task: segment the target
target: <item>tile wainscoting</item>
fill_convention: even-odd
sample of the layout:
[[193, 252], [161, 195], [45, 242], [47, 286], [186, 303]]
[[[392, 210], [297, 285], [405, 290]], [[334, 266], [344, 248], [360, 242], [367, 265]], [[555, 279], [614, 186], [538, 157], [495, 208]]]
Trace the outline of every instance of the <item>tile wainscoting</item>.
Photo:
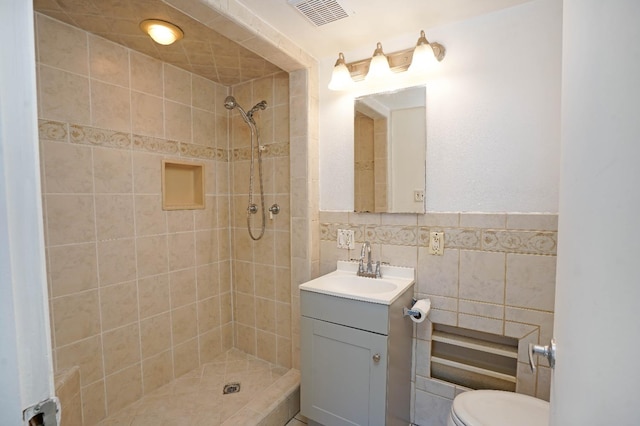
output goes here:
[[[533, 375], [528, 366], [527, 348], [529, 342], [548, 344], [553, 330], [557, 234], [557, 214], [501, 213], [428, 213], [423, 215], [407, 214], [364, 214], [341, 212], [320, 212], [320, 265], [322, 275], [335, 269], [337, 260], [357, 259], [360, 253], [360, 245], [353, 250], [336, 249], [336, 234], [338, 229], [354, 229], [357, 244], [371, 241], [374, 260], [381, 260], [395, 265], [413, 267], [416, 271], [415, 298], [431, 298], [432, 309], [428, 320], [415, 326], [412, 386], [412, 404], [413, 422], [422, 425], [444, 425], [454, 396], [466, 388], [430, 378], [431, 335], [434, 324], [449, 325], [519, 339], [516, 392], [549, 400], [550, 372], [546, 360], [538, 358], [539, 367]], [[428, 254], [428, 236], [431, 231], [443, 231], [445, 236], [445, 249], [443, 257]]]

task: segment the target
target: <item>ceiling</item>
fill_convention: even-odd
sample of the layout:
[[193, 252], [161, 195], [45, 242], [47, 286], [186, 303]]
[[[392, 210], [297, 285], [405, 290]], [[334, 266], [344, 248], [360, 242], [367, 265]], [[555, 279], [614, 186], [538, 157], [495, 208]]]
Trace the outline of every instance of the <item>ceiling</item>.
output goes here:
[[[34, 9], [44, 14], [219, 83], [229, 86], [279, 72], [279, 68], [255, 53], [229, 39], [206, 25], [177, 10], [162, 0], [34, 0]], [[370, 45], [374, 48], [376, 41], [388, 39], [414, 31], [417, 39], [419, 31], [524, 3], [531, 0], [310, 0], [314, 4], [337, 3], [347, 11], [348, 17], [317, 27], [285, 0], [236, 0], [316, 59], [336, 56], [339, 51], [348, 51]], [[179, 26], [185, 32], [185, 38], [170, 46], [157, 45], [139, 29], [139, 22], [151, 18], [166, 20]], [[199, 0], [204, 8], [208, 0]]]
[[426, 31], [430, 28], [449, 23], [463, 20], [480, 15], [525, 3], [532, 0], [311, 0], [316, 4], [338, 2], [351, 16], [317, 27], [312, 23], [285, 0], [238, 0], [269, 24], [292, 40], [308, 53], [318, 59], [337, 56], [338, 52], [345, 52], [370, 45], [372, 53], [377, 41], [389, 39], [412, 32], [416, 34], [417, 41], [421, 29]]
[[[262, 77], [280, 71], [278, 67], [256, 54], [232, 41], [214, 30], [159, 0], [34, 0], [34, 10], [160, 60], [174, 65], [224, 85], [229, 86]], [[185, 32], [185, 39], [170, 46], [164, 46], [154, 43], [139, 27], [140, 21], [151, 18], [171, 21]]]

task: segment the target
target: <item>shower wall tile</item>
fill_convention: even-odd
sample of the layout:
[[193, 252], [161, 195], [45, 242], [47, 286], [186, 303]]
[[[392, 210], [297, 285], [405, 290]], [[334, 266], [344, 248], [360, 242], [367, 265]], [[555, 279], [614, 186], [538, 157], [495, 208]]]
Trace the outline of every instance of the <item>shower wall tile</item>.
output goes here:
[[167, 225], [166, 212], [162, 210], [162, 199], [161, 195], [135, 195], [135, 217], [136, 235], [139, 236], [163, 234], [167, 232]]
[[144, 278], [138, 279], [139, 303], [139, 310], [141, 319], [164, 312], [169, 311], [170, 307], [170, 289], [169, 278], [167, 274], [163, 274]]
[[[42, 175], [44, 217], [51, 304], [52, 331], [56, 368], [81, 367], [84, 424], [93, 424], [146, 393], [216, 357], [221, 352], [234, 346], [290, 367], [298, 344], [292, 341], [291, 294], [289, 163], [289, 78], [285, 72], [235, 88], [225, 87], [36, 13]], [[246, 231], [246, 205], [248, 189], [249, 129], [239, 116], [223, 107], [224, 98], [231, 93], [247, 108], [264, 98], [270, 106], [254, 115], [266, 138], [262, 140], [267, 207], [277, 202], [283, 210], [272, 220], [267, 219], [267, 235], [255, 243]], [[161, 164], [163, 159], [196, 159], [206, 165], [206, 210], [162, 211]], [[247, 324], [233, 321], [233, 306], [249, 306]], [[231, 274], [237, 264], [243, 273]], [[254, 307], [260, 305], [257, 323]]]
[[143, 361], [142, 368], [143, 373], [142, 376], [144, 393], [147, 394], [167, 383], [171, 381], [173, 377], [173, 367], [171, 351], [166, 351]]
[[87, 425], [95, 424], [106, 416], [106, 406], [105, 385], [103, 380], [93, 382], [93, 383], [81, 389], [81, 393], [83, 418], [87, 420], [82, 424]]
[[129, 366], [140, 362], [140, 340], [138, 323], [126, 326], [109, 331], [103, 333], [103, 344], [104, 358], [105, 374], [108, 375]]
[[211, 81], [196, 75], [192, 75], [192, 90], [191, 94], [193, 107], [205, 110], [211, 112], [215, 112], [217, 105], [222, 105], [222, 103], [216, 103], [216, 85]]
[[40, 118], [87, 125], [90, 124], [90, 89], [89, 78], [43, 65], [40, 65], [38, 75], [39, 105], [41, 109], [41, 116]]
[[136, 279], [136, 262], [135, 241], [132, 239], [119, 239], [115, 240], [101, 241], [97, 243], [98, 253], [99, 280], [100, 286], [106, 286]]
[[174, 309], [178, 307], [193, 303], [196, 301], [196, 277], [194, 268], [191, 268], [173, 272], [169, 274], [170, 286], [171, 308]]
[[38, 50], [38, 59], [40, 63], [78, 74], [88, 76], [88, 41], [87, 33], [81, 30], [65, 24], [40, 14], [36, 14], [36, 30]]
[[107, 413], [114, 413], [137, 400], [142, 396], [142, 381], [141, 368], [140, 364], [135, 364], [116, 373], [106, 377], [106, 391]]
[[119, 131], [126, 132], [131, 131], [130, 108], [130, 92], [128, 88], [102, 82], [92, 79], [91, 84], [91, 125], [102, 128], [107, 128]]
[[171, 348], [171, 319], [170, 314], [167, 312], [163, 314], [148, 318], [140, 322], [141, 345], [142, 357], [145, 359], [158, 354], [166, 350]]
[[138, 298], [136, 282], [132, 281], [127, 283], [104, 287], [100, 288], [100, 299], [102, 327], [103, 331], [123, 326], [127, 324], [133, 323], [138, 320]]
[[165, 134], [167, 139], [185, 142], [192, 142], [192, 110], [189, 106], [175, 102], [169, 101], [165, 101], [164, 105], [165, 119]]
[[98, 287], [97, 270], [96, 247], [94, 243], [88, 243], [51, 247], [46, 251], [50, 262], [49, 272], [52, 296], [55, 297], [67, 295]]
[[91, 78], [127, 88], [129, 87], [129, 49], [100, 37], [89, 34], [89, 66]]
[[[91, 193], [93, 188], [92, 163], [92, 150], [86, 147], [74, 146], [66, 143], [62, 143], [45, 140], [42, 142], [43, 148], [43, 154], [44, 174], [48, 193]], [[73, 174], [69, 174], [69, 170], [73, 170]]]
[[137, 52], [133, 51], [129, 51], [130, 55], [130, 63], [131, 89], [135, 91], [157, 96], [159, 97], [163, 95], [163, 67], [162, 62]]
[[155, 137], [164, 137], [164, 125], [157, 125], [164, 122], [164, 116], [163, 109], [164, 103], [162, 98], [143, 93], [131, 92], [131, 99], [132, 131], [137, 134]]
[[199, 358], [198, 343], [198, 339], [193, 339], [184, 343], [174, 346], [173, 354], [174, 370], [174, 377], [178, 377], [198, 367], [200, 363]]
[[186, 71], [171, 65], [164, 63], [164, 97], [170, 100], [191, 106], [191, 78], [192, 74]]
[[100, 320], [98, 298], [98, 291], [94, 289], [89, 291], [74, 294], [53, 299], [53, 329], [56, 336], [56, 345], [61, 346], [66, 345], [95, 335], [100, 332]]
[[59, 347], [56, 351], [56, 358], [57, 360], [56, 369], [60, 371], [77, 366], [79, 366], [82, 372], [81, 377], [81, 382], [82, 386], [89, 384], [103, 377], [103, 365], [101, 336], [97, 335], [73, 343], [68, 345]]
[[138, 277], [144, 277], [168, 272], [167, 236], [163, 235], [161, 236], [156, 236], [140, 238], [136, 238], [136, 253]]
[[100, 241], [121, 238], [125, 238], [133, 235], [134, 222], [133, 205], [133, 199], [132, 195], [96, 195], [95, 198], [97, 238]]
[[132, 152], [133, 170], [134, 192], [137, 194], [161, 194], [161, 166], [162, 157], [163, 156], [140, 152]]
[[53, 245], [57, 245], [88, 242], [95, 241], [95, 223], [94, 214], [93, 197], [88, 195], [46, 195], [47, 232], [49, 244]]
[[129, 151], [108, 149], [94, 149], [94, 184], [96, 193], [131, 193], [133, 188], [132, 180], [131, 154]]

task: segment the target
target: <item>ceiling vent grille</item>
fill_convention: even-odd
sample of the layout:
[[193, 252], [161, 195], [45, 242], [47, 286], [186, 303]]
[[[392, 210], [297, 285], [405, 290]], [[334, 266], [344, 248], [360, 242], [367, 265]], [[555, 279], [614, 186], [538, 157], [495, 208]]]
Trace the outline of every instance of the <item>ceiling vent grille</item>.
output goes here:
[[316, 26], [321, 26], [347, 17], [353, 14], [353, 12], [349, 13], [345, 7], [338, 0], [288, 0], [288, 3], [294, 7]]

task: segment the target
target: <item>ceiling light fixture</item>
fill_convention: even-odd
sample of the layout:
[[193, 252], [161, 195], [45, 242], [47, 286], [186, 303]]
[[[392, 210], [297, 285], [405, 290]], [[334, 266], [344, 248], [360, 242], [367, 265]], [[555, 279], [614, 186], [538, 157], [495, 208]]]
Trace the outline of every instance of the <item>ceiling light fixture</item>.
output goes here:
[[163, 45], [169, 45], [184, 37], [184, 32], [178, 27], [170, 22], [154, 19], [149, 19], [141, 22], [139, 27], [152, 38], [157, 43]]
[[352, 83], [364, 80], [368, 83], [378, 83], [386, 80], [389, 76], [409, 70], [412, 76], [422, 76], [445, 57], [445, 47], [439, 43], [427, 41], [424, 31], [420, 31], [420, 36], [414, 48], [407, 49], [385, 55], [382, 49], [382, 45], [378, 42], [372, 58], [346, 63], [343, 53], [340, 53], [334, 67], [329, 89], [337, 91], [346, 90], [352, 87]]

